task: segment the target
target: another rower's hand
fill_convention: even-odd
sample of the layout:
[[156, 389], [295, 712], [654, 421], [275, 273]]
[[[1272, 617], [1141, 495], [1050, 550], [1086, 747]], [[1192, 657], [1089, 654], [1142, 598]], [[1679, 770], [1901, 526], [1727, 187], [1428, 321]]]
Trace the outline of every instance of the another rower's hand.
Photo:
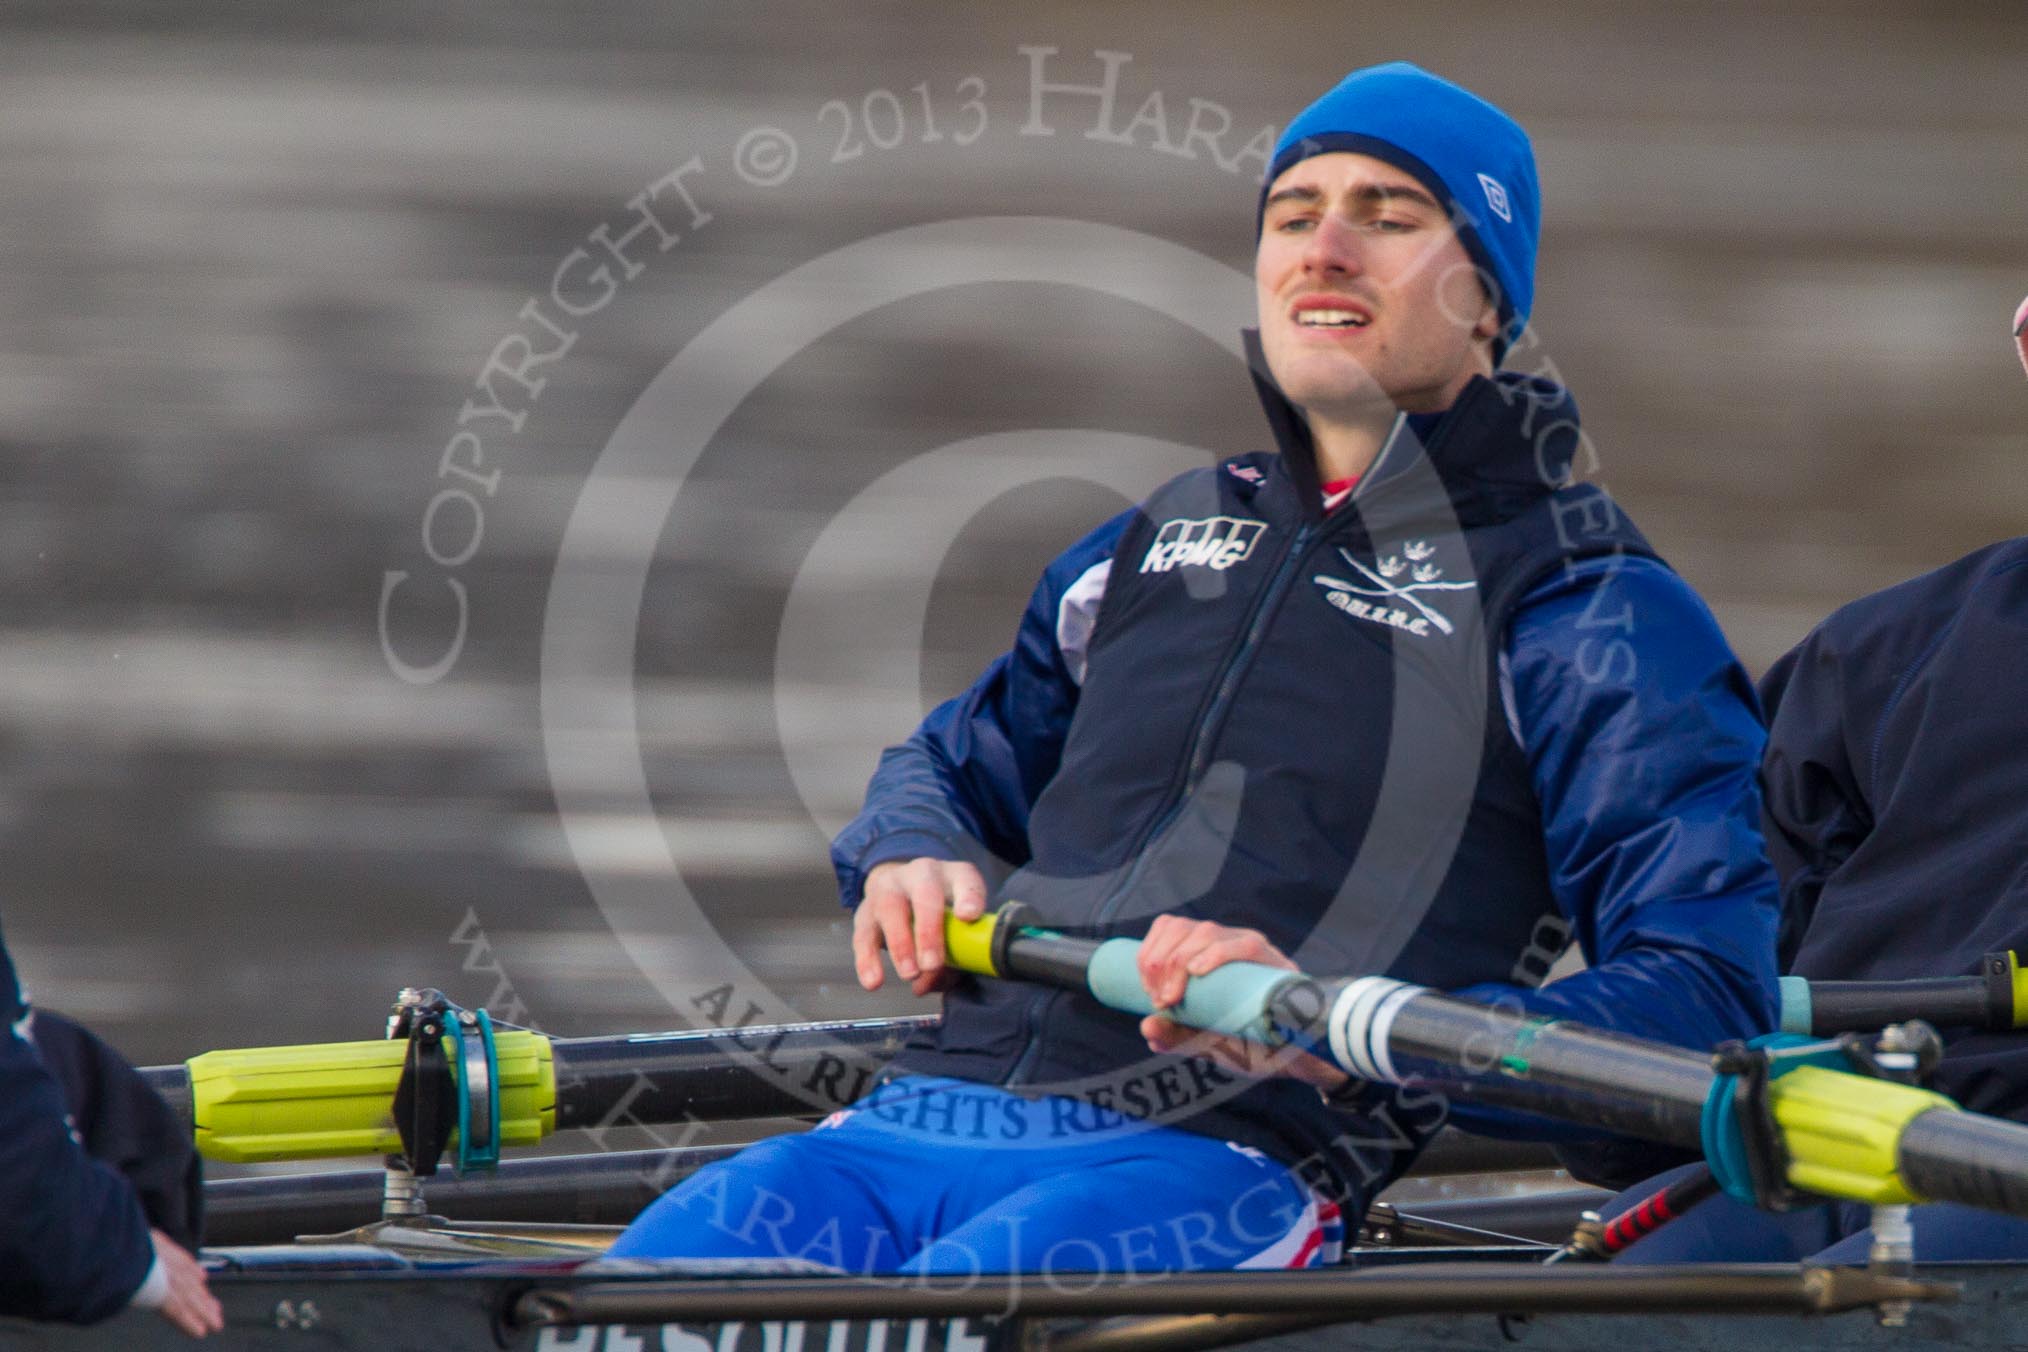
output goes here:
[[209, 1290], [205, 1272], [198, 1260], [159, 1229], [151, 1229], [151, 1238], [156, 1259], [161, 1264], [168, 1283], [167, 1293], [157, 1312], [178, 1329], [193, 1337], [201, 1337], [225, 1328], [221, 1304]]
[[[1295, 971], [1297, 965], [1257, 931], [1164, 914], [1155, 920], [1139, 951], [1138, 968], [1144, 986], [1157, 1008], [1172, 1007], [1182, 1000], [1189, 978], [1205, 975], [1227, 962], [1244, 961]], [[1152, 1051], [1204, 1056], [1249, 1077], [1290, 1076], [1328, 1091], [1344, 1085], [1349, 1077], [1330, 1062], [1290, 1048], [1272, 1050], [1240, 1038], [1204, 1032], [1156, 1014], [1144, 1017], [1139, 1029]]]
[[958, 974], [946, 965], [944, 938], [945, 915], [947, 908], [963, 920], [974, 920], [984, 914], [988, 891], [982, 872], [969, 863], [923, 857], [879, 864], [867, 876], [863, 897], [854, 914], [852, 944], [857, 977], [863, 988], [877, 991], [885, 981], [879, 954], [884, 946], [899, 976], [910, 983], [912, 992], [919, 997], [948, 987]]

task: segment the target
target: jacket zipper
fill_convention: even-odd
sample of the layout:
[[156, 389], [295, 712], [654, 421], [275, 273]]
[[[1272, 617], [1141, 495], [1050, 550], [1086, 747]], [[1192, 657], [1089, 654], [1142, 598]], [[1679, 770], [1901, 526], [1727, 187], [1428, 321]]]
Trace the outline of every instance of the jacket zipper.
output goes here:
[[[1197, 726], [1188, 754], [1182, 759], [1165, 797], [1163, 810], [1154, 815], [1129, 854], [1135, 860], [1126, 876], [1102, 904], [1093, 922], [1100, 925], [1111, 919], [1142, 875], [1148, 844], [1173, 822], [1206, 768], [1205, 759], [1216, 733], [1271, 619], [1306, 553], [1306, 547], [1322, 523], [1307, 520], [1291, 536], [1276, 564], [1275, 572], [1254, 603], [1240, 641], [1227, 656]], [[1045, 1039], [1040, 1029], [1048, 1007], [1066, 993], [1049, 990], [1030, 1002], [1026, 1011], [1027, 1046], [1002, 1083], [1006, 1085], [1022, 1084], [1041, 1056]]]

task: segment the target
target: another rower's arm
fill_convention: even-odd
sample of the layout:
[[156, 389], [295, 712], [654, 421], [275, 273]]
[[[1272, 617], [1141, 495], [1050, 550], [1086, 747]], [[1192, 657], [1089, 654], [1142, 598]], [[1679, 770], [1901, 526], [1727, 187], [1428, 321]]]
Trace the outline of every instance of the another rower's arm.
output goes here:
[[1532, 1011], [1699, 1049], [1768, 1031], [1776, 1022], [1776, 884], [1761, 834], [1757, 772], [1765, 737], [1753, 690], [1711, 614], [1687, 584], [1663, 566], [1646, 559], [1601, 559], [1578, 565], [1529, 595], [1513, 622], [1506, 649], [1514, 715], [1536, 787], [1555, 892], [1589, 961], [1587, 970], [1537, 989], [1490, 983], [1459, 992], [1472, 998], [1517, 1000]]
[[[1763, 822], [1770, 854], [1782, 883], [1781, 958], [1786, 971], [1813, 917], [1826, 881], [1853, 853], [1872, 830], [1872, 814], [1850, 753], [1852, 700], [1847, 689], [1847, 663], [1834, 634], [1835, 616], [1772, 666], [1759, 687], [1771, 732], [1763, 769]], [[1898, 673], [1873, 671], [1867, 687], [1891, 688]]]
[[155, 1254], [146, 1220], [131, 1187], [115, 1170], [89, 1157], [66, 1129], [67, 1109], [59, 1089], [33, 1049], [14, 1027], [22, 1011], [11, 965], [0, 948], [0, 1313], [90, 1323], [125, 1308], [155, 1270]]

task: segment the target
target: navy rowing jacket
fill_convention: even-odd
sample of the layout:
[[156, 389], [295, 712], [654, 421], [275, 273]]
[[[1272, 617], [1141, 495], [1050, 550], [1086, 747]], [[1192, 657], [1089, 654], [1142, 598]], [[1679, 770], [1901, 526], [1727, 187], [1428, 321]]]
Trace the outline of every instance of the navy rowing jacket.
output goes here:
[[[1837, 611], [1769, 671], [1762, 684], [1772, 723], [1765, 773], [1767, 835], [1783, 889], [1782, 955], [1791, 972], [1814, 979], [1884, 980], [1972, 974], [1987, 951], [2028, 951], [2028, 714], [2017, 696], [2028, 647], [2028, 538], [1986, 548], [1940, 570], [1861, 599]], [[1946, 1029], [1947, 1052], [1935, 1085], [1972, 1109], [2028, 1121], [2028, 1036]]]
[[132, 1188], [114, 1169], [89, 1157], [71, 1134], [61, 1092], [34, 1050], [15, 1028], [25, 1011], [14, 969], [0, 940], [0, 1314], [90, 1322], [121, 1310], [146, 1279], [155, 1258], [147, 1224]]
[[[922, 855], [973, 860], [1050, 926], [1088, 936], [1139, 935], [1164, 911], [1259, 929], [1307, 970], [1333, 975], [1378, 973], [1693, 1047], [1763, 1031], [1773, 1023], [1775, 888], [1760, 837], [1755, 773], [1763, 740], [1752, 689], [1709, 614], [1598, 487], [1564, 482], [1577, 428], [1575, 405], [1560, 387], [1508, 375], [1474, 381], [1443, 416], [1403, 420], [1345, 508], [1324, 514], [1307, 430], [1278, 390], [1257, 380], [1282, 449], [1184, 475], [1075, 545], [1044, 573], [1009, 653], [881, 760], [863, 812], [833, 845], [848, 906], [874, 864]], [[968, 978], [947, 994], [942, 1024], [902, 1053], [895, 1068], [1052, 1091], [1262, 1149], [1355, 1196], [1399, 1172], [1444, 1116], [1444, 1105], [1375, 1091], [1347, 1115], [1291, 1079], [1237, 1086], [1198, 1065], [1149, 1056], [1132, 1021], [1081, 994]], [[1549, 963], [1571, 938], [1584, 945], [1589, 970], [1537, 990]], [[1456, 1115], [1471, 1124], [1551, 1134], [1547, 1126], [1475, 1108]]]

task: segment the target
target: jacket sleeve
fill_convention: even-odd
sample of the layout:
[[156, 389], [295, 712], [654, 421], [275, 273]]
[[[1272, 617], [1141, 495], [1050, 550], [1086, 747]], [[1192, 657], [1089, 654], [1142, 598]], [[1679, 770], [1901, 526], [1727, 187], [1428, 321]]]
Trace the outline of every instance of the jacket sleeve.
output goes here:
[[34, 1009], [23, 1032], [67, 1104], [72, 1131], [92, 1158], [112, 1167], [133, 1188], [151, 1227], [159, 1229], [186, 1249], [196, 1252], [202, 1241], [203, 1170], [188, 1127], [125, 1057], [81, 1024], [46, 1008]]
[[1843, 670], [1825, 630], [1821, 628], [1774, 665], [1760, 684], [1771, 733], [1763, 770], [1763, 823], [1770, 854], [1781, 882], [1780, 961], [1786, 971], [1811, 920], [1827, 879], [1858, 848], [1872, 828], [1872, 816], [1851, 753]]
[[123, 1309], [148, 1277], [155, 1259], [147, 1225], [132, 1188], [114, 1170], [90, 1158], [71, 1136], [60, 1091], [27, 1041], [14, 1028], [24, 1013], [11, 964], [0, 947], [0, 1099], [0, 1314], [91, 1323]]
[[832, 843], [832, 860], [846, 908], [859, 904], [866, 874], [882, 862], [926, 856], [975, 862], [990, 876], [1026, 863], [1028, 812], [1058, 766], [1084, 674], [1086, 652], [1114, 549], [1135, 513], [1131, 510], [1107, 522], [1059, 556], [1045, 571], [1024, 611], [1011, 649], [993, 661], [969, 689], [936, 707], [906, 741], [884, 752], [868, 787], [864, 808]]
[[1527, 594], [1508, 631], [1502, 685], [1511, 689], [1510, 717], [1527, 757], [1540, 806], [1553, 889], [1589, 965], [1579, 973], [1536, 988], [1488, 983], [1459, 992], [1471, 998], [1517, 1002], [1529, 1011], [1697, 1049], [1771, 1030], [1776, 1020], [1776, 884], [1761, 834], [1757, 772], [1765, 737], [1752, 686], [1706, 606], [1674, 573], [1650, 560], [1611, 558], [1570, 568]]

